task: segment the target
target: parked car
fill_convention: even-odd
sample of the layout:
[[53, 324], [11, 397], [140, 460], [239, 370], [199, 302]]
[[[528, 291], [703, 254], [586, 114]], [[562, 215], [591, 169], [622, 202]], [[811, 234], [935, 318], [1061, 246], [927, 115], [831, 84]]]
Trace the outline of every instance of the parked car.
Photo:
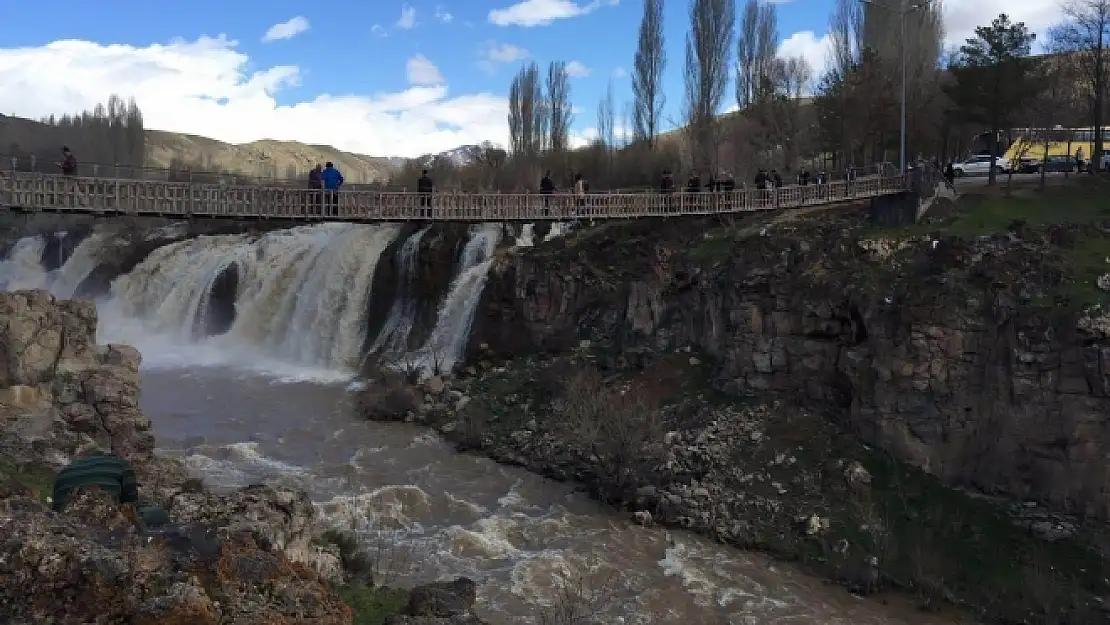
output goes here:
[[1037, 173], [1040, 169], [1041, 164], [1039, 160], [1027, 157], [1021, 157], [1015, 169], [1015, 173], [1028, 174]]
[[1038, 174], [1042, 169], [1046, 172], [1065, 172], [1070, 173], [1076, 171], [1077, 167], [1077, 162], [1075, 157], [1050, 155], [1036, 170]]
[[1099, 167], [1101, 171], [1110, 171], [1110, 152], [1104, 151], [1101, 156], [1099, 160]]
[[[957, 177], [972, 176], [984, 176], [990, 174], [991, 160], [991, 155], [976, 155], [962, 162], [953, 164], [954, 173]], [[1005, 173], [1009, 171], [1010, 165], [1008, 161], [1002, 157], [995, 158], [995, 173]]]

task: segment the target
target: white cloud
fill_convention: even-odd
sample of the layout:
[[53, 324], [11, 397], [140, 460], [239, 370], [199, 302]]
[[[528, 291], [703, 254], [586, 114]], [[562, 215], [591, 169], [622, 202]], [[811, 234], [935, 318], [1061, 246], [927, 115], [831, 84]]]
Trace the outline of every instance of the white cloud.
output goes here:
[[946, 30], [946, 43], [950, 46], [957, 47], [963, 44], [967, 38], [974, 36], [974, 29], [978, 26], [987, 25], [1001, 13], [1006, 13], [1013, 22], [1025, 22], [1026, 26], [1038, 35], [1038, 39], [1045, 37], [1049, 27], [1063, 21], [1060, 0], [1023, 0], [1016, 2], [1009, 0], [974, 0], [976, 1], [946, 2], [943, 11]]
[[[1017, 3], [1010, 0], [978, 0], [974, 2], [948, 2], [944, 4], [945, 42], [946, 47], [959, 47], [968, 38], [973, 36], [975, 27], [988, 24], [1002, 12], [1007, 13], [1013, 22], [1024, 22], [1040, 39], [1046, 36], [1048, 28], [1064, 19], [1060, 11], [1059, 0], [1023, 0]], [[778, 55], [784, 57], [803, 56], [813, 69], [815, 79], [820, 79], [828, 69], [831, 58], [832, 42], [828, 34], [819, 37], [814, 31], [802, 31], [790, 35], [780, 44]]]
[[570, 0], [522, 0], [516, 4], [500, 9], [491, 10], [488, 15], [488, 21], [499, 26], [512, 26], [531, 27], [548, 25], [558, 20], [577, 17], [591, 13], [603, 6], [611, 6], [619, 4], [619, 0], [592, 0], [587, 3], [580, 4]]
[[396, 23], [396, 27], [402, 29], [412, 29], [416, 24], [416, 8], [405, 3], [402, 7], [400, 17]]
[[263, 42], [271, 42], [281, 40], [289, 39], [308, 30], [310, 26], [308, 19], [302, 16], [295, 16], [287, 21], [273, 25], [267, 30], [262, 39]]
[[530, 54], [528, 50], [512, 44], [486, 41], [480, 49], [480, 59], [478, 63], [479, 68], [488, 73], [494, 73], [498, 65], [515, 63], [526, 59]]
[[579, 78], [588, 76], [591, 74], [591, 70], [580, 61], [574, 60], [567, 63], [566, 68], [567, 74], [571, 77]]
[[623, 78], [628, 76], [628, 72], [622, 67], [615, 67], [611, 75], [615, 78]]
[[450, 23], [454, 20], [454, 16], [449, 12], [441, 5], [437, 5], [435, 9], [435, 18], [442, 23]]
[[430, 86], [441, 85], [445, 83], [444, 78], [438, 67], [422, 54], [418, 54], [408, 59], [406, 66], [407, 77], [411, 85], [420, 86]]
[[827, 34], [818, 38], [813, 31], [803, 31], [791, 35], [780, 44], [777, 55], [784, 58], [797, 57], [803, 57], [813, 70], [814, 79], [819, 80], [827, 71], [831, 59], [832, 47], [831, 37]]
[[384, 27], [380, 24], [374, 24], [371, 28], [370, 32], [374, 36], [383, 38], [388, 37], [388, 33]]
[[136, 98], [149, 128], [196, 134], [239, 144], [264, 138], [330, 145], [355, 152], [385, 156], [416, 156], [489, 140], [505, 145], [507, 105], [504, 95], [480, 94], [451, 95], [446, 86], [414, 86], [399, 92], [323, 94], [309, 100], [280, 105], [274, 97], [285, 87], [298, 84], [302, 70], [294, 65], [254, 68], [250, 58], [235, 48], [237, 43], [223, 36], [139, 47], [68, 40], [33, 48], [0, 49], [0, 110], [31, 119], [89, 109], [114, 94]]

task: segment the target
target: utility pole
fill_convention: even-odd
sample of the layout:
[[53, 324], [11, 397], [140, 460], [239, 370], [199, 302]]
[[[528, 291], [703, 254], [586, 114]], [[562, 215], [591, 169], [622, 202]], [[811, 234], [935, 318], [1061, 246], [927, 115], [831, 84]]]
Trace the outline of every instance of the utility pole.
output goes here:
[[899, 172], [905, 174], [907, 162], [906, 152], [907, 132], [907, 93], [906, 22], [907, 16], [914, 12], [927, 6], [928, 0], [913, 3], [905, 7], [905, 0], [900, 0], [900, 7], [895, 9], [876, 0], [858, 0], [862, 3], [885, 10], [894, 11], [900, 16], [900, 46], [901, 68], [900, 125], [900, 143]]

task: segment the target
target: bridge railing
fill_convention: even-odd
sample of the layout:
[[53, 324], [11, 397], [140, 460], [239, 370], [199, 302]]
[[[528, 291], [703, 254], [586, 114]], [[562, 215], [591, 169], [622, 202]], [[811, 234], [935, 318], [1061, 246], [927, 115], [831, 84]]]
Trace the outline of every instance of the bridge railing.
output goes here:
[[447, 221], [535, 221], [581, 218], [623, 218], [721, 214], [803, 207], [861, 199], [900, 192], [906, 188], [903, 176], [877, 176], [822, 185], [792, 186], [766, 190], [751, 189], [728, 192], [617, 194], [595, 193], [578, 196], [563, 194], [522, 194], [404, 193], [353, 190], [334, 192], [290, 188], [128, 180], [4, 172], [0, 174], [0, 204], [9, 207], [60, 212], [256, 219], [260, 218], [359, 221], [422, 220]]

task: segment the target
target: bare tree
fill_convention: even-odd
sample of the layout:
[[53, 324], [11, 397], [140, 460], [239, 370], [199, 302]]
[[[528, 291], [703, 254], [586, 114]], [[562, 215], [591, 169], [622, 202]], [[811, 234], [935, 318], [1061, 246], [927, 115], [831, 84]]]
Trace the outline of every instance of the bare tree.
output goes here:
[[634, 99], [633, 118], [635, 138], [646, 140], [649, 147], [653, 147], [655, 138], [658, 133], [665, 97], [662, 87], [662, 81], [667, 59], [664, 48], [663, 17], [664, 0], [645, 0], [633, 70], [632, 85]]
[[544, 147], [548, 119], [539, 68], [534, 62], [522, 67], [510, 85], [509, 110], [510, 149], [514, 157], [520, 158], [531, 164], [538, 158]]
[[831, 18], [829, 31], [832, 43], [831, 64], [831, 71], [844, 76], [860, 63], [863, 46], [864, 16], [863, 5], [857, 0], [838, 0]]
[[773, 91], [768, 100], [769, 115], [766, 126], [771, 128], [778, 138], [784, 169], [791, 169], [801, 152], [802, 143], [808, 134], [807, 123], [803, 116], [802, 96], [809, 89], [813, 79], [813, 71], [804, 57], [793, 57], [786, 59], [774, 59], [771, 84]]
[[608, 149], [613, 149], [615, 142], [615, 121], [614, 98], [613, 94], [612, 83], [610, 82], [607, 88], [605, 96], [599, 103], [597, 111], [598, 141]]
[[711, 171], [716, 163], [719, 140], [717, 114], [722, 103], [729, 80], [731, 55], [735, 28], [735, 0], [691, 0], [690, 11], [691, 29], [686, 40], [685, 68], [686, 116], [692, 154], [695, 167], [704, 171]]
[[[1089, 91], [1089, 111], [1093, 133], [1093, 151], [1091, 155], [1092, 163], [1098, 163], [1101, 158], [1104, 142], [1102, 126], [1107, 84], [1110, 73], [1105, 53], [1110, 43], [1110, 0], [1067, 0], [1062, 7], [1066, 21], [1052, 30], [1049, 35], [1059, 50], [1076, 55]], [[1091, 171], [1100, 170], [1096, 165]]]
[[546, 83], [546, 94], [548, 106], [548, 139], [547, 144], [553, 154], [558, 155], [564, 154], [569, 147], [569, 130], [572, 119], [571, 94], [566, 62], [550, 62], [548, 69]]
[[[75, 115], [63, 115], [60, 119], [52, 116], [41, 120], [42, 125], [29, 122], [25, 124], [0, 123], [0, 144], [7, 154], [18, 159], [19, 167], [30, 167], [33, 156], [37, 164], [36, 169], [58, 160], [58, 152], [63, 145], [69, 146], [79, 160], [79, 171], [92, 175], [94, 165], [99, 167], [102, 174], [110, 174], [106, 169], [117, 165], [127, 167], [142, 167], [146, 162], [145, 133], [142, 114], [133, 98], [127, 104], [119, 96], [111, 95], [106, 105], [102, 104]], [[141, 176], [136, 171], [127, 175]]]
[[738, 106], [742, 110], [759, 101], [767, 78], [771, 77], [777, 52], [778, 38], [776, 4], [761, 3], [757, 0], [748, 0], [744, 8], [740, 21], [740, 29], [737, 39], [737, 62], [736, 97]]

